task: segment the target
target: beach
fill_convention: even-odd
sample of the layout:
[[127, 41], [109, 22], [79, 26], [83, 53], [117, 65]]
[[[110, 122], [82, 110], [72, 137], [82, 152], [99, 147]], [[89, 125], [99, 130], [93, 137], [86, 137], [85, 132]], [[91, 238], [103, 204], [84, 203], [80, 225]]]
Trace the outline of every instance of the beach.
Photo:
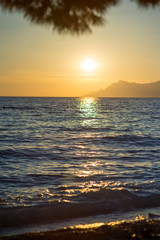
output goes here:
[[79, 240], [81, 239], [86, 240], [101, 240], [105, 239], [112, 240], [129, 240], [133, 239], [138, 240], [145, 240], [149, 239], [156, 240], [160, 239], [160, 220], [142, 220], [140, 221], [136, 221], [126, 222], [124, 221], [120, 223], [112, 223], [103, 225], [99, 227], [73, 227], [65, 229], [43, 232], [29, 233], [0, 238], [2, 240], [49, 240], [53, 239], [58, 240], [72, 240], [70, 239]]

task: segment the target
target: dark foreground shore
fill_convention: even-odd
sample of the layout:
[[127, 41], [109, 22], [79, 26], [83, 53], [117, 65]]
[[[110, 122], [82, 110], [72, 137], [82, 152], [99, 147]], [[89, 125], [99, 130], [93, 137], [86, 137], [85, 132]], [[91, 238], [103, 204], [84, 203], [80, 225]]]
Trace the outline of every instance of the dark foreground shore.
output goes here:
[[160, 220], [146, 220], [148, 221], [142, 220], [144, 221], [126, 222], [120, 222], [122, 223], [112, 225], [108, 224], [95, 228], [96, 227], [90, 228], [71, 228], [59, 230], [50, 231], [46, 232], [28, 233], [14, 236], [6, 237], [1, 237], [0, 240], [55, 240], [107, 240], [132, 240], [130, 239], [139, 240], [147, 240], [149, 239], [156, 240], [160, 239]]

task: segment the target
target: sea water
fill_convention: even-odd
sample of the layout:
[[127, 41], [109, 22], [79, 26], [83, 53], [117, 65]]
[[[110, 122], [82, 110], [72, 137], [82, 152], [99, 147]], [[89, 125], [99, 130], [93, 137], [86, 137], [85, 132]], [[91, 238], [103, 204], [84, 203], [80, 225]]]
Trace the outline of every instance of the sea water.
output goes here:
[[117, 98], [54, 98], [0, 97], [0, 224], [1, 230], [18, 228], [35, 225], [40, 225], [61, 222], [80, 218], [95, 217], [103, 214], [103, 218], [111, 214], [118, 215], [151, 208], [156, 209], [160, 206], [160, 99], [139, 99]]

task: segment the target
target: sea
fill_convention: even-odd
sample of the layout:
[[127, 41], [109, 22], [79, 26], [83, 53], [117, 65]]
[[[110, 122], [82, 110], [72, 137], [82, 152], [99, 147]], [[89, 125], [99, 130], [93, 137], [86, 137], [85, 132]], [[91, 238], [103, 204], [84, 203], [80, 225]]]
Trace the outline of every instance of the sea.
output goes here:
[[149, 213], [160, 214], [160, 99], [138, 98], [93, 98], [89, 97], [77, 98], [33, 97], [0, 97], [0, 231], [1, 235], [6, 235], [29, 231], [38, 231], [54, 229], [75, 225], [100, 223], [144, 217]]

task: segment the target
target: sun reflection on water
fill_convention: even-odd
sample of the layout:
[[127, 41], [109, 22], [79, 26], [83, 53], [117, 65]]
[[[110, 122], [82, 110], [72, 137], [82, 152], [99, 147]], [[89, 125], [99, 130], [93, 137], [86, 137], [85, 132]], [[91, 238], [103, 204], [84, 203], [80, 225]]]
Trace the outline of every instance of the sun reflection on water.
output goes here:
[[89, 97], [84, 97], [86, 98], [82, 98], [79, 103], [80, 117], [82, 118], [82, 122], [81, 125], [83, 126], [90, 127], [94, 126], [97, 122], [96, 120], [98, 111], [98, 102], [95, 98]]
[[[88, 146], [88, 142], [92, 143], [93, 140], [94, 142], [95, 136], [94, 129], [97, 128], [98, 124], [98, 99], [90, 97], [84, 97], [86, 98], [81, 98], [78, 105], [79, 111], [80, 123], [81, 129], [82, 127], [82, 132], [80, 132], [80, 137], [81, 141], [77, 147], [78, 148], [76, 153], [75, 153], [77, 157], [81, 156], [82, 160], [85, 159], [90, 159], [94, 158], [98, 149], [95, 149], [95, 147], [91, 149], [91, 145], [89, 144]], [[96, 161], [92, 162], [90, 166], [90, 161], [87, 163], [82, 163], [81, 168], [76, 172], [76, 176], [81, 178], [85, 178], [90, 176], [103, 174], [103, 170], [98, 167], [98, 162]]]
[[[104, 225], [104, 223], [102, 222], [98, 222], [100, 223], [96, 223], [84, 224], [80, 224], [73, 227], [75, 228], [86, 229], [92, 228], [91, 229], [100, 227]], [[73, 228], [72, 226], [69, 228]]]
[[94, 175], [99, 175], [103, 174], [103, 170], [101, 168], [101, 163], [100, 165], [99, 161], [93, 161], [95, 162], [91, 161], [93, 162], [87, 162], [87, 163], [82, 165], [83, 169], [79, 171], [76, 173], [78, 177], [82, 177], [80, 178], [85, 177], [83, 178]]

